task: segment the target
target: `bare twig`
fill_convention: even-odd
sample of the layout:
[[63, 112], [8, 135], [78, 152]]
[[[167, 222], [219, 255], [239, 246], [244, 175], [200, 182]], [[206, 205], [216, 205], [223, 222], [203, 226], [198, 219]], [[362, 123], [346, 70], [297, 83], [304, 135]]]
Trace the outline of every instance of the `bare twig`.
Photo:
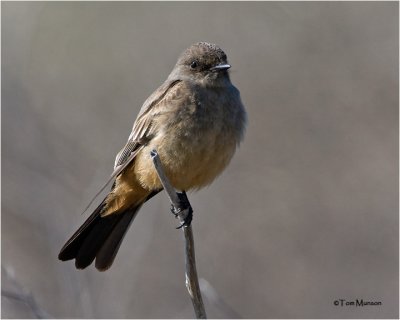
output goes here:
[[6, 277], [10, 280], [13, 285], [19, 292], [18, 293], [3, 289], [1, 291], [1, 295], [6, 298], [14, 300], [23, 303], [29, 307], [37, 319], [42, 319], [51, 318], [48, 313], [41, 309], [37, 303], [33, 295], [25, 288], [20, 284], [17, 281], [9, 269], [2, 266], [2, 269]]
[[[185, 225], [185, 220], [191, 212], [191, 208], [185, 193], [179, 195], [172, 186], [165, 174], [162, 165], [162, 163], [156, 150], [152, 150], [151, 155], [156, 170], [163, 186], [168, 195], [174, 210], [180, 219], [183, 226], [182, 228], [184, 233], [185, 245], [185, 255], [186, 277], [186, 286], [192, 301], [196, 317], [199, 319], [206, 319], [206, 314], [201, 294], [197, 275], [195, 259], [194, 242], [192, 229], [191, 225]], [[182, 208], [182, 199], [180, 195], [184, 197], [188, 206]]]

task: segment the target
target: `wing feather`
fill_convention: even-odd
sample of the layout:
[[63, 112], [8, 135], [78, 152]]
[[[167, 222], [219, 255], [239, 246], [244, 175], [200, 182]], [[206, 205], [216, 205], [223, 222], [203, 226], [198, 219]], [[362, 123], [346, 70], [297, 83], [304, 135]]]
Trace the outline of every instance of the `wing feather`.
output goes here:
[[133, 160], [145, 144], [150, 140], [152, 136], [151, 132], [156, 129], [151, 127], [154, 117], [160, 112], [157, 107], [159, 103], [174, 86], [181, 81], [179, 80], [172, 80], [168, 79], [155, 91], [154, 91], [144, 103], [133, 126], [132, 131], [125, 146], [118, 152], [114, 164], [114, 170], [110, 177], [107, 181], [91, 200], [83, 212], [84, 213], [101, 193]]
[[135, 122], [131, 133], [126, 144], [122, 150], [118, 153], [115, 161], [114, 170], [116, 170], [118, 166], [121, 166], [131, 161], [130, 156], [139, 146], [143, 145], [151, 139], [151, 135], [149, 133], [151, 132], [153, 119], [160, 111], [156, 107], [159, 103], [166, 95], [180, 80], [170, 81], [167, 80], [164, 84], [157, 89], [144, 103]]

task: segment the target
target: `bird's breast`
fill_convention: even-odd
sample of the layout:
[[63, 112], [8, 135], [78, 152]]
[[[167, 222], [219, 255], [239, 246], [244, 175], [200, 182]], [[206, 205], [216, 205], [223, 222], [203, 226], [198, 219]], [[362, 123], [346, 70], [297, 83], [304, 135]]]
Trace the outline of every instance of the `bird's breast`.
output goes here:
[[149, 155], [151, 150], [157, 149], [164, 168], [169, 179], [176, 189], [183, 190], [197, 189], [209, 184], [218, 176], [231, 160], [242, 134], [242, 121], [238, 117], [242, 106], [240, 100], [234, 99], [228, 95], [214, 93], [202, 94], [192, 97], [178, 108], [172, 108], [155, 119], [159, 129], [154, 137], [138, 156], [135, 162], [135, 171], [142, 185], [149, 188], [160, 187], [159, 181]]

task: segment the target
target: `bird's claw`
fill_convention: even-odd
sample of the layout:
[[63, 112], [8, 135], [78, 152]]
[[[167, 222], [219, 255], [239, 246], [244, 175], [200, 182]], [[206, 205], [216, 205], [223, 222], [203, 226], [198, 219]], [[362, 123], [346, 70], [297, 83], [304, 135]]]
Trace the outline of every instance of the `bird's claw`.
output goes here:
[[179, 229], [185, 226], [189, 226], [190, 225], [193, 218], [193, 210], [190, 204], [185, 192], [184, 191], [181, 193], [177, 193], [178, 196], [180, 201], [179, 207], [177, 209], [175, 206], [171, 205], [171, 209], [172, 215], [173, 213], [176, 218], [181, 218], [182, 214], [184, 214], [183, 211], [186, 211], [186, 215], [183, 220], [183, 223], [178, 227], [175, 229]]
[[185, 226], [190, 226], [191, 222], [193, 218], [193, 210], [190, 205], [189, 207], [185, 209], [187, 212], [186, 217], [184, 219], [183, 223], [178, 227], [175, 229], [179, 229]]

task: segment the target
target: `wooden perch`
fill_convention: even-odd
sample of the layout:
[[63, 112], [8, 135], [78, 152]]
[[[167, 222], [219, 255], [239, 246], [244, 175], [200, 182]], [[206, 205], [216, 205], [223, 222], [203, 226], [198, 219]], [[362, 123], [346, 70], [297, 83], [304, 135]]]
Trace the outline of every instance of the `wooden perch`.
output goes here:
[[191, 219], [192, 211], [190, 204], [185, 192], [181, 193], [177, 193], [166, 176], [163, 169], [162, 163], [156, 150], [151, 151], [151, 155], [154, 165], [164, 189], [167, 193], [173, 208], [174, 214], [180, 219], [185, 241], [185, 254], [186, 286], [192, 301], [195, 313], [197, 319], [207, 319], [206, 314], [201, 294], [196, 268], [195, 257], [194, 242], [192, 228], [190, 223]]

